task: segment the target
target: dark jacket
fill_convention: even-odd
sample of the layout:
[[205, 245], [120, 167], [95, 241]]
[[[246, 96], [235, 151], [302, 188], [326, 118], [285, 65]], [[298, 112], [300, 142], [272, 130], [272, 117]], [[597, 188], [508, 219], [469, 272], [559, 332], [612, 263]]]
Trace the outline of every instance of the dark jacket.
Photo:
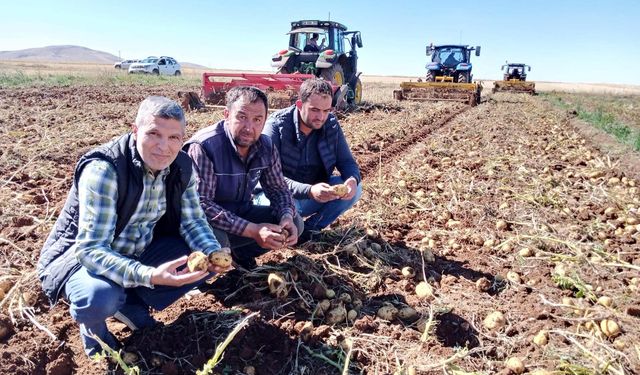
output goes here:
[[216, 124], [200, 130], [186, 143], [183, 149], [187, 150], [190, 144], [196, 143], [201, 146], [213, 164], [216, 179], [215, 202], [224, 209], [236, 214], [252, 205], [252, 193], [265, 170], [271, 166], [273, 153], [271, 140], [262, 134], [253, 147], [246, 161], [241, 160], [229, 139], [231, 139], [224, 127], [224, 120]]
[[[96, 160], [103, 160], [112, 164], [117, 171], [118, 183], [117, 218], [114, 239], [118, 237], [135, 211], [143, 190], [143, 163], [135, 147], [135, 141], [131, 132], [95, 149], [82, 156], [76, 166], [73, 183], [64, 206], [42, 249], [36, 271], [42, 283], [43, 290], [53, 305], [56, 302], [64, 285], [71, 275], [81, 267], [77, 260], [73, 251], [68, 251], [75, 242], [78, 230], [79, 208], [77, 187], [82, 171], [89, 162]], [[178, 236], [181, 217], [181, 197], [187, 187], [192, 171], [191, 159], [181, 151], [170, 167], [170, 172], [166, 179], [167, 210], [154, 229], [155, 235]]]
[[[294, 105], [274, 113], [267, 119], [263, 133], [269, 136], [280, 154], [283, 172], [295, 199], [308, 199], [311, 185], [299, 182], [296, 174], [299, 168], [304, 150], [297, 145], [300, 141], [299, 114], [298, 108]], [[327, 181], [318, 181], [313, 183], [327, 182], [336, 168], [344, 181], [353, 176], [359, 184], [361, 179], [358, 165], [350, 150], [337, 119], [333, 114], [329, 114], [328, 118], [320, 130], [314, 130], [318, 135], [316, 144], [310, 144], [306, 147], [316, 147], [324, 168], [324, 173], [327, 177]]]

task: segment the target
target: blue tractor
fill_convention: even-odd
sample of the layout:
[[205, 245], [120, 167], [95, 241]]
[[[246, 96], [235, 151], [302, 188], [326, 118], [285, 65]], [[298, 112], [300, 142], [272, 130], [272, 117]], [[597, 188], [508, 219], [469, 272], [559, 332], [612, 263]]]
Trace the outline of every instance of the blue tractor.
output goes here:
[[427, 72], [426, 79], [427, 82], [445, 82], [468, 83], [472, 82], [472, 65], [470, 61], [471, 52], [475, 50], [475, 55], [480, 56], [481, 46], [471, 47], [467, 45], [445, 45], [435, 46], [432, 44], [426, 47], [426, 56], [432, 56], [432, 61], [426, 65]]
[[472, 47], [465, 45], [444, 45], [436, 46], [432, 44], [426, 47], [426, 54], [432, 57], [431, 62], [426, 65], [427, 73], [425, 82], [420, 79], [416, 82], [401, 82], [399, 90], [394, 90], [393, 95], [396, 100], [429, 101], [459, 101], [474, 106], [480, 103], [482, 87], [480, 83], [472, 83], [472, 66], [470, 62], [471, 51], [475, 51], [476, 56], [480, 56], [480, 46]]

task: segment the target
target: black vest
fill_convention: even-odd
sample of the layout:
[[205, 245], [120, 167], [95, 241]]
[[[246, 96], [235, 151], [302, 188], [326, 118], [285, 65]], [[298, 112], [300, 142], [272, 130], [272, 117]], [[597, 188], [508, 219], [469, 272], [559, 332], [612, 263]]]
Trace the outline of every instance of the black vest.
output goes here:
[[[144, 168], [140, 157], [135, 147], [135, 141], [132, 134], [128, 133], [83, 155], [76, 166], [73, 183], [64, 206], [42, 249], [36, 271], [42, 283], [42, 288], [52, 304], [56, 302], [64, 285], [69, 278], [80, 266], [73, 251], [68, 251], [75, 242], [78, 230], [79, 207], [77, 186], [83, 169], [90, 161], [101, 160], [109, 162], [117, 171], [118, 184], [117, 217], [114, 239], [120, 235], [135, 211], [143, 191], [143, 178]], [[188, 185], [192, 170], [191, 160], [184, 152], [180, 152], [170, 167], [170, 172], [165, 181], [166, 185], [167, 210], [154, 229], [154, 236], [178, 236], [181, 216], [181, 197]]]
[[214, 201], [223, 208], [237, 215], [252, 205], [252, 194], [262, 175], [272, 164], [273, 146], [270, 138], [265, 135], [261, 135], [255, 144], [250, 147], [249, 157], [246, 161], [241, 160], [232, 144], [231, 140], [225, 129], [224, 120], [200, 130], [186, 143], [183, 149], [188, 150], [190, 144], [195, 143], [201, 146], [212, 163], [216, 180], [216, 187]]

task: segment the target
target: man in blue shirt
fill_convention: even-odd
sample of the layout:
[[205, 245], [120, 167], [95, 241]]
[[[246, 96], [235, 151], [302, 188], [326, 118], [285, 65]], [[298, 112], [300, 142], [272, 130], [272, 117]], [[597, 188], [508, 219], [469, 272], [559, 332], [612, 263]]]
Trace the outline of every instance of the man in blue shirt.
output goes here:
[[[273, 113], [266, 122], [263, 133], [269, 136], [280, 152], [283, 174], [295, 201], [296, 208], [305, 219], [305, 230], [300, 241], [309, 240], [310, 233], [319, 231], [332, 223], [343, 213], [354, 205], [361, 196], [362, 190], [359, 168], [350, 150], [337, 119], [331, 112], [333, 91], [331, 85], [325, 80], [314, 78], [305, 81], [301, 86], [298, 100], [295, 105]], [[262, 204], [266, 203], [264, 196], [258, 195], [256, 201]], [[336, 189], [336, 185], [343, 185], [343, 191]], [[336, 170], [339, 175], [333, 175]]]

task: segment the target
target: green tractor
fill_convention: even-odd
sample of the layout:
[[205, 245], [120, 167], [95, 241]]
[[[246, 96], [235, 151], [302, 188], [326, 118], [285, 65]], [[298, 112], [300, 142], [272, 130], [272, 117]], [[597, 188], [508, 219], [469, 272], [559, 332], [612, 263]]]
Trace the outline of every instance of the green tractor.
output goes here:
[[291, 29], [288, 33], [289, 37], [289, 45], [287, 49], [282, 50], [273, 56], [271, 64], [281, 74], [301, 73], [323, 78], [340, 88], [348, 103], [355, 106], [362, 102], [362, 85], [357, 68], [357, 48], [363, 48], [362, 40], [360, 31], [349, 31], [345, 25], [332, 21], [302, 20], [291, 23]]

